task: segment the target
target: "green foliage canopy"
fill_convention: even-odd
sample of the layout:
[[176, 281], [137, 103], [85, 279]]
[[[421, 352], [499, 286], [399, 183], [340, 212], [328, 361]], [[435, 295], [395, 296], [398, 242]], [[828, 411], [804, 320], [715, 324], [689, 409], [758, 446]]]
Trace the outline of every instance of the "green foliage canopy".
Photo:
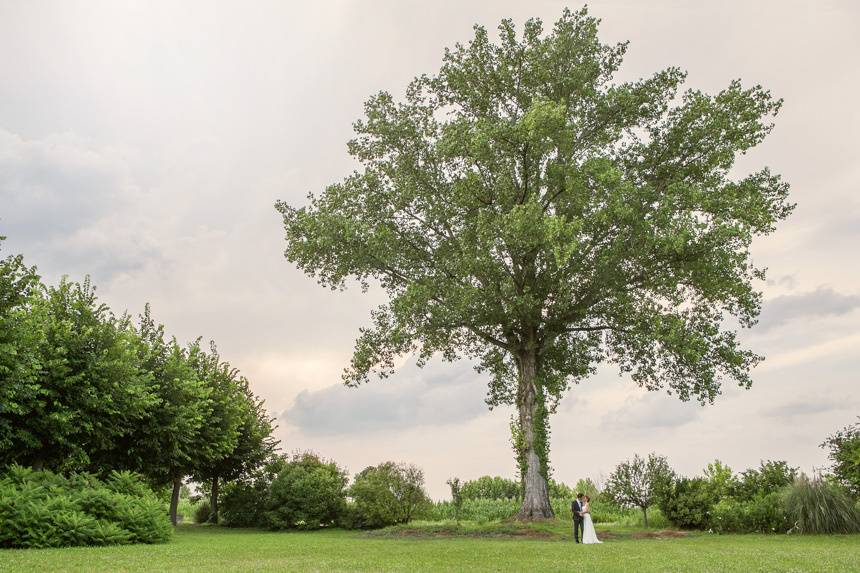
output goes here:
[[821, 446], [829, 450], [829, 458], [832, 463], [832, 470], [835, 480], [845, 487], [856, 497], [860, 497], [860, 417], [857, 423], [848, 426], [832, 435]]
[[647, 515], [648, 508], [656, 504], [661, 493], [671, 485], [674, 475], [665, 457], [650, 453], [647, 458], [643, 458], [636, 454], [632, 459], [620, 463], [609, 476], [601, 494], [621, 507], [639, 507], [643, 513], [644, 525], [648, 526]]
[[479, 25], [471, 42], [446, 50], [440, 72], [415, 78], [400, 101], [385, 91], [369, 98], [348, 149], [363, 167], [298, 208], [278, 201], [286, 233], [286, 258], [330, 288], [342, 288], [353, 278], [366, 288], [373, 280], [388, 293], [388, 301], [372, 313], [371, 325], [361, 331], [343, 380], [352, 386], [368, 380], [369, 374], [389, 375], [399, 356], [416, 352], [421, 365], [437, 352], [447, 360], [469, 357], [491, 376], [487, 403], [517, 405], [522, 439], [517, 442], [525, 484], [524, 505], [544, 504], [527, 515], [548, 516], [546, 418], [570, 384], [590, 376], [600, 362], [612, 362], [648, 390], [664, 388], [684, 399], [715, 400], [725, 379], [749, 387], [749, 371], [761, 358], [740, 345], [727, 317], [735, 317], [742, 327], [754, 324], [761, 300], [752, 283], [765, 275], [749, 259], [752, 238], [770, 233], [791, 211], [787, 184], [766, 168], [741, 178], [729, 176], [736, 158], [763, 141], [782, 102], [760, 86], [745, 87], [737, 80], [715, 95], [681, 87], [686, 73], [671, 67], [636, 82], [613, 82], [628, 44], [605, 45], [597, 38], [598, 21], [583, 11], [566, 11], [546, 35], [540, 20], [528, 20], [519, 36], [510, 20], [502, 21], [497, 42]]

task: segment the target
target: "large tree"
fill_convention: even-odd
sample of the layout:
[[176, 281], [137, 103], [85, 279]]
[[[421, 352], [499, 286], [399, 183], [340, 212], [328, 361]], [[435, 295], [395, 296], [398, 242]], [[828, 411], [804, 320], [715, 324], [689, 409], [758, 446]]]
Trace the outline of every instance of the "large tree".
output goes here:
[[738, 179], [729, 175], [736, 157], [763, 140], [781, 103], [759, 86], [745, 88], [736, 80], [716, 95], [680, 89], [686, 74], [673, 67], [636, 82], [613, 82], [628, 44], [604, 45], [597, 37], [598, 22], [584, 11], [566, 12], [546, 35], [539, 20], [529, 20], [518, 37], [511, 21], [502, 21], [497, 42], [477, 25], [473, 41], [446, 51], [439, 74], [415, 78], [400, 103], [384, 91], [370, 98], [348, 149], [363, 167], [299, 208], [278, 202], [286, 230], [286, 258], [324, 285], [338, 289], [354, 278], [366, 288], [374, 280], [388, 293], [389, 301], [373, 312], [371, 326], [362, 330], [344, 381], [351, 386], [367, 380], [370, 373], [390, 374], [398, 356], [417, 351], [419, 365], [438, 352], [444, 359], [473, 358], [490, 376], [488, 405], [515, 404], [514, 437], [525, 488], [521, 519], [552, 516], [548, 495], [548, 417], [568, 387], [591, 375], [600, 362], [612, 362], [646, 389], [665, 388], [682, 399], [715, 400], [725, 379], [749, 387], [751, 369], [761, 358], [738, 344], [731, 316], [744, 328], [754, 323], [761, 303], [753, 282], [765, 275], [751, 263], [749, 246], [755, 236], [769, 233], [790, 211], [787, 185], [766, 169]]

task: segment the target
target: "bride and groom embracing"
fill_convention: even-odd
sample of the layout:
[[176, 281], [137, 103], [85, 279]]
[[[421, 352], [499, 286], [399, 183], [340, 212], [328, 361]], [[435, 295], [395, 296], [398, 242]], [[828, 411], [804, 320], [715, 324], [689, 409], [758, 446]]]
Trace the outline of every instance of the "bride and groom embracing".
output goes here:
[[597, 537], [594, 527], [590, 511], [590, 498], [582, 493], [578, 493], [571, 506], [573, 521], [574, 539], [579, 544], [581, 535], [582, 544], [598, 544], [602, 543]]

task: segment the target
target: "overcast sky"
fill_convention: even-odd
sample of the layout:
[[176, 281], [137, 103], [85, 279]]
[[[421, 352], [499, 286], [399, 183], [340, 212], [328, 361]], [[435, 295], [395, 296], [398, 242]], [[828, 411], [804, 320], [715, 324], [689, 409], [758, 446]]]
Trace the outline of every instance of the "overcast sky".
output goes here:
[[[413, 76], [437, 71], [444, 47], [469, 40], [474, 22], [494, 29], [501, 17], [557, 19], [565, 3], [536, 1], [162, 2], [0, 0], [0, 234], [9, 236], [3, 252], [21, 252], [50, 281], [91, 275], [102, 298], [117, 311], [140, 312], [148, 300], [157, 318], [182, 340], [210, 337], [249, 378], [281, 425], [277, 433], [286, 450], [313, 449], [355, 471], [388, 459], [418, 463], [425, 471], [432, 496], [444, 497], [449, 476], [515, 475], [506, 410], [488, 412], [483, 400], [487, 382], [466, 363], [406, 366], [392, 379], [352, 390], [338, 385], [359, 328], [380, 300], [380, 292], [330, 292], [286, 262], [281, 223], [272, 203], [280, 198], [296, 205], [355, 168], [345, 148], [366, 97], [382, 88], [398, 95]], [[752, 390], [727, 389], [716, 405], [705, 408], [641, 391], [610, 368], [571, 390], [552, 420], [552, 462], [556, 478], [571, 483], [582, 477], [600, 478], [632, 453], [665, 453], [678, 471], [694, 474], [716, 457], [740, 471], [764, 458], [785, 459], [807, 471], [825, 464], [821, 440], [860, 415], [860, 256], [860, 146], [858, 6], [856, 2], [705, 2], [616, 0], [591, 2], [591, 13], [603, 19], [601, 35], [605, 42], [631, 41], [619, 79], [635, 79], [671, 65], [688, 70], [688, 86], [716, 92], [735, 78], [764, 85], [786, 101], [770, 139], [739, 162], [739, 175], [767, 165], [790, 181], [797, 210], [775, 235], [754, 244], [754, 261], [770, 269], [761, 324], [742, 337], [768, 360], [755, 370]]]

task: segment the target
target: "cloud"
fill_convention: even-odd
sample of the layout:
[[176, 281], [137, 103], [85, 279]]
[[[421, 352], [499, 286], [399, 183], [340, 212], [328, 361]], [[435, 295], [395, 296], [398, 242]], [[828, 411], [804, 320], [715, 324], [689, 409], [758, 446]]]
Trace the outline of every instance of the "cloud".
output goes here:
[[126, 205], [130, 195], [137, 192], [124, 159], [117, 150], [99, 148], [72, 134], [53, 134], [41, 139], [28, 140], [0, 128], [0, 202], [3, 206], [0, 223], [6, 233], [22, 240], [37, 241], [68, 235], [99, 220], [103, 216]]
[[782, 326], [788, 323], [802, 318], [811, 319], [820, 317], [845, 315], [860, 307], [860, 296], [842, 294], [828, 287], [820, 287], [813, 291], [795, 295], [785, 295], [773, 298], [764, 302], [761, 317], [755, 328], [759, 333]]
[[99, 145], [70, 133], [51, 134], [37, 139], [27, 139], [0, 128], [0, 234], [8, 236], [10, 250], [24, 253], [29, 262], [34, 262], [53, 279], [63, 273], [79, 279], [86, 274], [94, 276], [98, 282], [106, 281], [115, 275], [140, 269], [159, 252], [139, 227], [148, 220], [146, 204], [150, 199], [135, 182], [127, 151]]
[[675, 428], [697, 420], [700, 407], [696, 402], [682, 402], [675, 397], [660, 393], [649, 392], [627, 399], [623, 406], [604, 415], [602, 422], [604, 428], [622, 431], [627, 430], [650, 430]]
[[781, 286], [786, 288], [790, 290], [796, 287], [797, 281], [795, 275], [783, 275], [778, 278], [774, 279], [767, 279], [767, 286]]
[[282, 416], [283, 422], [298, 427], [303, 433], [315, 435], [355, 434], [429, 426], [442, 426], [466, 422], [488, 412], [483, 399], [486, 392], [486, 379], [474, 371], [468, 363], [446, 364], [433, 361], [422, 370], [412, 365], [404, 367], [389, 379], [372, 381], [368, 384], [357, 388], [347, 388], [339, 383], [317, 391], [303, 391], [298, 394], [294, 403]]
[[835, 399], [828, 399], [815, 398], [807, 400], [797, 400], [761, 410], [763, 414], [769, 417], [786, 418], [819, 414], [850, 408], [850, 401]]

